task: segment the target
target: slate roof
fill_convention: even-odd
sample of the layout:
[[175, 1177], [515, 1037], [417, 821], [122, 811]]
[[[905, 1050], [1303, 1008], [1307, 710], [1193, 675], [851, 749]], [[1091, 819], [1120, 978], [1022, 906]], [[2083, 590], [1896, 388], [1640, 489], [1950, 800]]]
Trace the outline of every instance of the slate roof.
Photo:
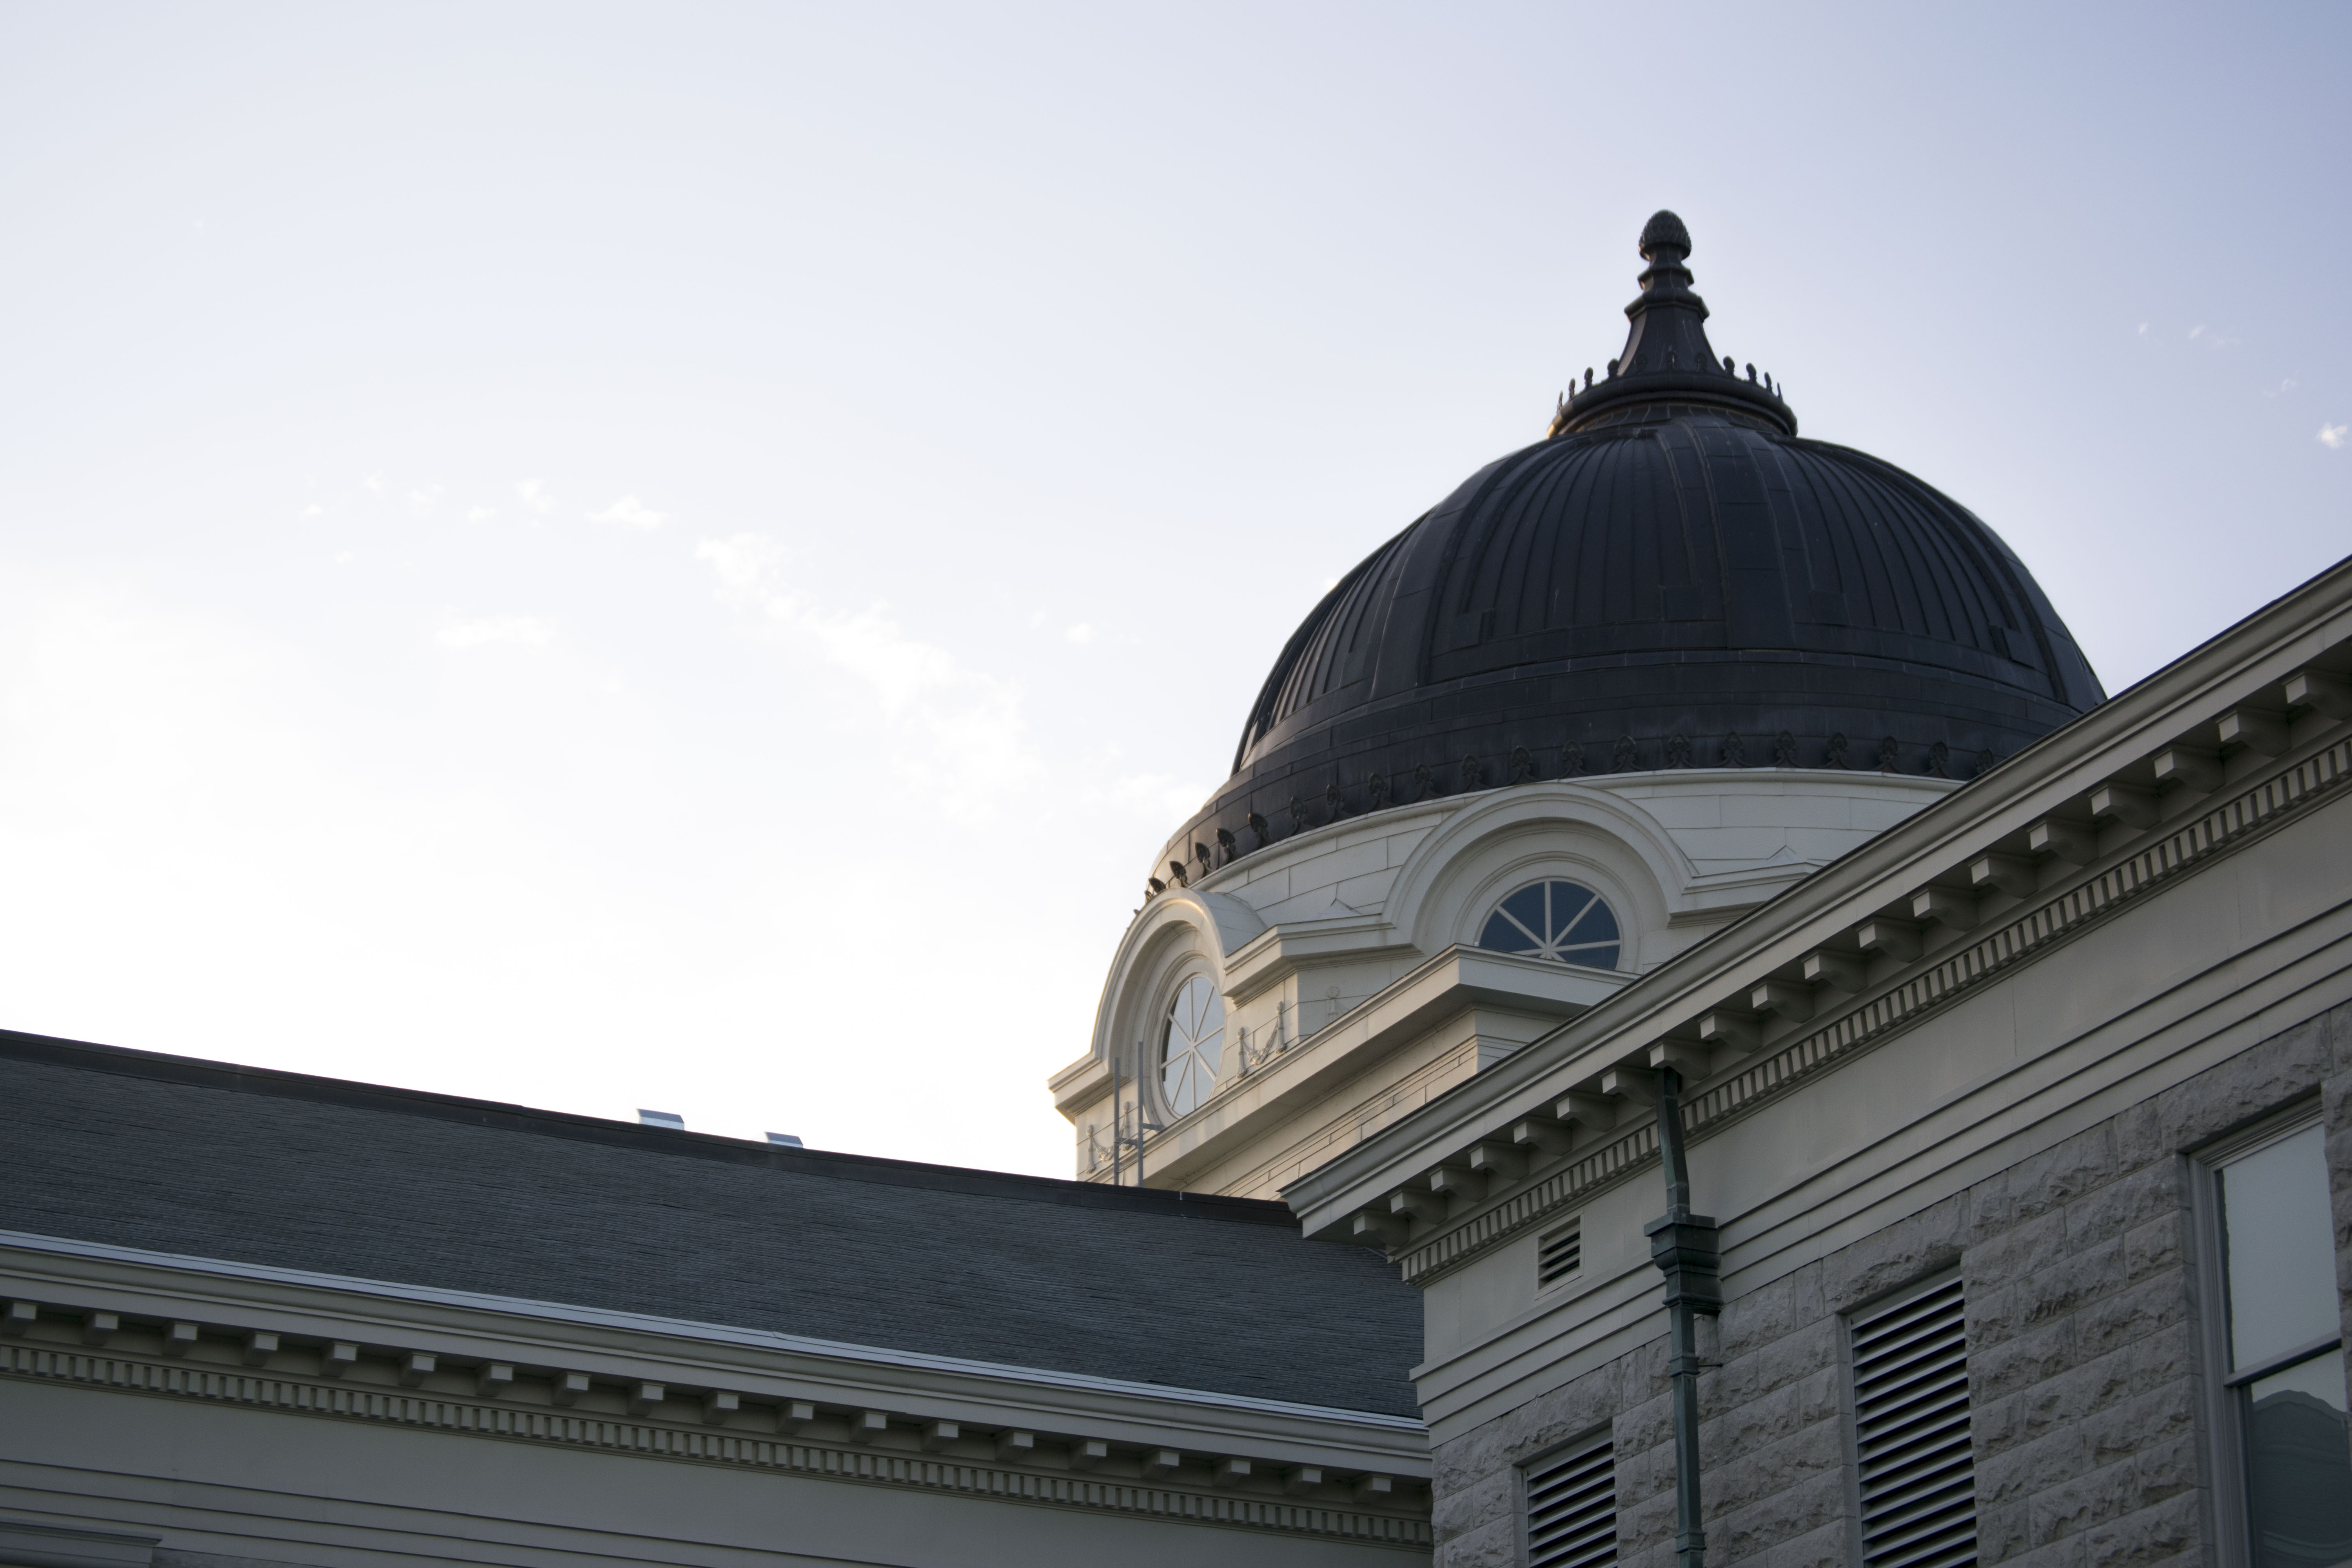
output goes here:
[[0, 1032], [0, 1100], [10, 1172], [0, 1186], [0, 1228], [206, 1258], [679, 1318], [893, 1349], [1396, 1415], [1419, 1415], [1406, 1371], [1421, 1355], [1419, 1298], [1375, 1252], [1304, 1240], [1279, 1203], [1132, 1189], [765, 1145], [500, 1104]]

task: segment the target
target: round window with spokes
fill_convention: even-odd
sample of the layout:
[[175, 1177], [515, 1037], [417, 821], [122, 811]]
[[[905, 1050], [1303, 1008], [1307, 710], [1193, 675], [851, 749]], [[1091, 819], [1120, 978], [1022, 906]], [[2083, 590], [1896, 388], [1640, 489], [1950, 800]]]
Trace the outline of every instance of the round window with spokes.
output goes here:
[[1194, 975], [1180, 987], [1171, 1005], [1161, 1049], [1162, 1096], [1170, 1113], [1180, 1116], [1188, 1113], [1212, 1096], [1222, 1067], [1226, 1008], [1214, 984], [1206, 975]]
[[1613, 913], [1599, 894], [1577, 883], [1549, 879], [1521, 889], [1503, 900], [1490, 916], [1480, 935], [1479, 945], [1487, 949], [1598, 968], [1615, 969], [1620, 956], [1621, 932]]

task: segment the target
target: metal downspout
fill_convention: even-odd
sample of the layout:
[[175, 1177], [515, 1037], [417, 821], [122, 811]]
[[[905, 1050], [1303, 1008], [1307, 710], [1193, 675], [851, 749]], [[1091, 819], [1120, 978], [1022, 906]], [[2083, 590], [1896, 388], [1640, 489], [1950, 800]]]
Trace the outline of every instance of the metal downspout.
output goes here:
[[1676, 1481], [1676, 1553], [1679, 1568], [1704, 1568], [1706, 1542], [1701, 1521], [1698, 1380], [1705, 1363], [1698, 1354], [1696, 1321], [1699, 1314], [1717, 1315], [1722, 1304], [1717, 1227], [1713, 1218], [1693, 1215], [1678, 1103], [1681, 1078], [1674, 1068], [1660, 1069], [1657, 1116], [1659, 1145], [1667, 1185], [1668, 1213], [1643, 1228], [1651, 1239], [1653, 1261], [1664, 1276], [1666, 1303], [1670, 1316], [1670, 1371]]

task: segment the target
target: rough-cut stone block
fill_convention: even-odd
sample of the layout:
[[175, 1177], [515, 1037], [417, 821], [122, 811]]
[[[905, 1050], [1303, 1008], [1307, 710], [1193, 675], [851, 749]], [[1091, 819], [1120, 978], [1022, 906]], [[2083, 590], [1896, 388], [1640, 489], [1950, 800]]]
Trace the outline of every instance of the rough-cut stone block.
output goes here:
[[2030, 1332], [1980, 1346], [1971, 1345], [1969, 1355], [1972, 1404], [1982, 1407], [2062, 1373], [2080, 1360], [2075, 1346], [2075, 1323], [2070, 1316], [2043, 1324]]
[[2184, 1274], [2162, 1275], [2128, 1286], [2112, 1295], [2086, 1303], [2079, 1318], [2078, 1344], [2084, 1357], [2094, 1357], [2119, 1350], [2188, 1319], [2190, 1305]]
[[1479, 1477], [1474, 1483], [1457, 1489], [1437, 1490], [1433, 1487], [1432, 1526], [1441, 1538], [1451, 1538], [1500, 1520], [1507, 1521], [1515, 1517], [1518, 1490], [1513, 1472], [1502, 1469]]
[[2069, 1204], [2063, 1212], [2069, 1245], [2077, 1247], [2106, 1239], [2154, 1218], [2179, 1211], [2186, 1205], [2178, 1166], [2168, 1162], [2128, 1171]]
[[2057, 1264], [2069, 1257], [2070, 1247], [2066, 1211], [2061, 1208], [1993, 1232], [1968, 1250], [1963, 1268], [1965, 1277], [1999, 1281], [2015, 1280]]
[[1728, 1358], [1705, 1391], [1710, 1398], [1733, 1403], [1763, 1396], [1778, 1388], [1840, 1365], [1841, 1338], [1837, 1319], [1826, 1316], [1735, 1358]]
[[1840, 1524], [1847, 1517], [1847, 1491], [1842, 1472], [1834, 1469], [1789, 1486], [1749, 1504], [1735, 1507], [1728, 1503], [1711, 1510], [1708, 1525], [1711, 1562], [1748, 1563], [1788, 1542], [1815, 1536]]
[[2168, 1147], [2185, 1150], [2286, 1104], [2317, 1086], [2324, 1073], [2324, 1036], [2314, 1021], [2261, 1043], [2157, 1097]]
[[2186, 1385], [2177, 1385], [2121, 1402], [2106, 1411], [2094, 1412], [2081, 1423], [2095, 1464], [2105, 1464], [2192, 1433], [2196, 1425], [2195, 1392]]
[[2182, 1270], [2189, 1260], [2190, 1237], [2189, 1216], [2184, 1210], [2148, 1220], [2129, 1229], [2124, 1237], [2126, 1279], [2135, 1282], [2160, 1273]]
[[1517, 1568], [1520, 1542], [1517, 1522], [1513, 1520], [1491, 1524], [1455, 1538], [1441, 1541], [1433, 1558], [1433, 1568]]
[[2193, 1493], [2175, 1498], [2152, 1508], [2143, 1509], [2086, 1531], [2083, 1541], [2087, 1560], [2102, 1568], [2134, 1568], [2194, 1552], [2200, 1541], [2199, 1500]]
[[1786, 1337], [1816, 1327], [1828, 1313], [1822, 1294], [1822, 1269], [1813, 1263], [1729, 1301], [1721, 1318], [1721, 1355], [1727, 1363]]
[[2077, 1310], [2125, 1287], [2126, 1279], [2123, 1242], [2120, 1236], [2075, 1250], [2062, 1260], [2032, 1273], [2023, 1283], [2017, 1321], [2021, 1331]]
[[2110, 1465], [2095, 1468], [2034, 1492], [2029, 1505], [2030, 1532], [2034, 1544], [2044, 1544], [2125, 1517], [2137, 1507], [2137, 1484], [2129, 1465]]
[[1959, 1261], [1969, 1232], [1968, 1205], [1963, 1196], [1947, 1200], [1857, 1242], [1824, 1260], [1822, 1289], [1824, 1302], [1834, 1311], [1846, 1311], [1874, 1298], [1954, 1266]]
[[2088, 1446], [2078, 1431], [2063, 1428], [1994, 1456], [1978, 1452], [1974, 1460], [1976, 1496], [1980, 1505], [2027, 1499], [2044, 1488], [2074, 1479], [2091, 1468]]

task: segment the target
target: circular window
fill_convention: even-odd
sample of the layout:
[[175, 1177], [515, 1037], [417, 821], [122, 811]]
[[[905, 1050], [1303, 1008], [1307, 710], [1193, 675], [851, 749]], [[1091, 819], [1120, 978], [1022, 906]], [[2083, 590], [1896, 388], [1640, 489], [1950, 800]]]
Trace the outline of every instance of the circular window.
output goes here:
[[1519, 889], [1503, 900], [1489, 918], [1479, 939], [1479, 945], [1489, 949], [1600, 968], [1616, 968], [1622, 935], [1612, 912], [1598, 894], [1581, 885], [1563, 880], [1545, 880]]
[[1225, 1014], [1223, 1002], [1212, 980], [1197, 974], [1185, 982], [1173, 999], [1164, 1036], [1161, 1056], [1163, 1098], [1171, 1113], [1184, 1115], [1212, 1096], [1222, 1063]]

